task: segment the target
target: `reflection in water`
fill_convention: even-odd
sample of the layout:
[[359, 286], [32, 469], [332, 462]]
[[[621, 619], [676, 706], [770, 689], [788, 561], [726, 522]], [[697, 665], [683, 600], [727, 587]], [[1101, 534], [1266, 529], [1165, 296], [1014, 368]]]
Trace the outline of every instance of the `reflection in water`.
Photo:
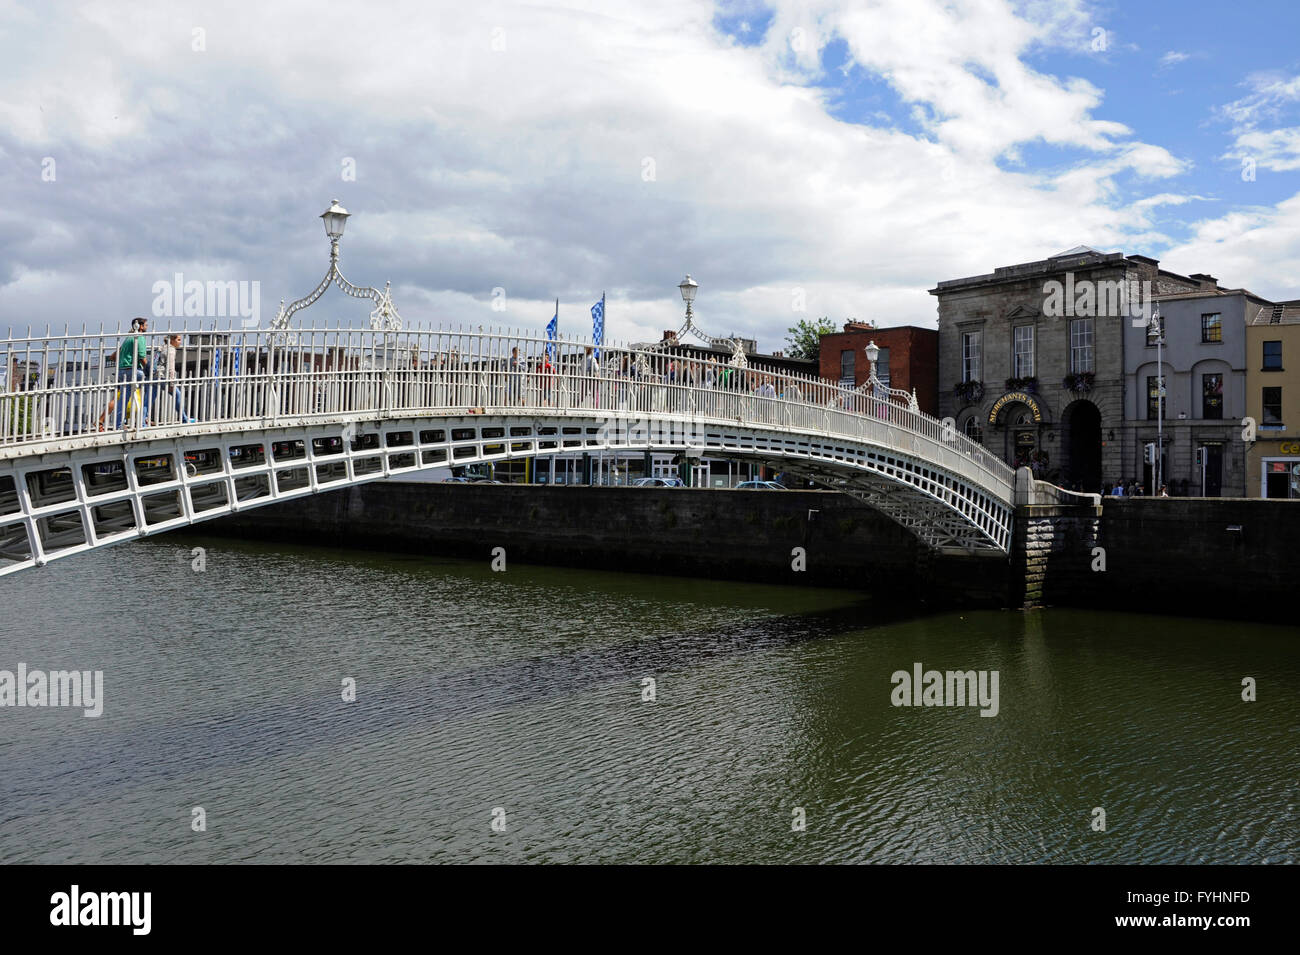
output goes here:
[[[765, 861], [1106, 862], [1297, 861], [1293, 765], [1299, 727], [1292, 629], [1077, 611], [973, 613], [907, 618], [851, 593], [511, 565], [503, 575], [482, 564], [174, 537], [90, 554], [0, 581], [9, 611], [0, 634], [0, 664], [105, 670], [105, 714], [98, 721], [60, 710], [0, 709], [0, 861]], [[1000, 714], [982, 719], [976, 707], [892, 707], [890, 674], [919, 662], [927, 669], [998, 670]], [[1241, 676], [1260, 679], [1260, 703], [1240, 701]], [[208, 547], [206, 573], [190, 570], [190, 546]], [[204, 806], [208, 832], [190, 832], [190, 810]], [[1090, 831], [1093, 807], [1106, 808], [1108, 831]], [[506, 810], [507, 832], [489, 828], [495, 808]], [[344, 679], [356, 680], [356, 702], [343, 702]], [[806, 813], [807, 831], [792, 831], [795, 809]]]

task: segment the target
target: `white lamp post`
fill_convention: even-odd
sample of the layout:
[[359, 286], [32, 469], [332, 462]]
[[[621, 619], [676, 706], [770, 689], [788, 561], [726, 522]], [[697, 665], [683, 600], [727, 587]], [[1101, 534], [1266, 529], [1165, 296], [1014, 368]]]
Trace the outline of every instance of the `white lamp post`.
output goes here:
[[332, 199], [330, 207], [320, 216], [323, 220], [327, 236], [331, 239], [331, 259], [336, 262], [339, 254], [339, 239], [343, 236], [347, 218], [351, 215], [339, 203], [338, 199]]
[[1153, 496], [1158, 496], [1162, 485], [1163, 441], [1163, 421], [1165, 389], [1162, 358], [1162, 352], [1164, 336], [1162, 319], [1157, 302], [1151, 321], [1155, 324], [1157, 351], [1157, 419], [1158, 435], [1153, 472], [1155, 476]]
[[294, 313], [313, 304], [331, 284], [335, 284], [349, 296], [371, 300], [376, 306], [370, 317], [371, 330], [391, 332], [401, 331], [402, 323], [391, 297], [390, 283], [386, 283], [383, 291], [370, 287], [358, 287], [349, 282], [341, 273], [338, 266], [339, 254], [339, 242], [344, 232], [350, 213], [340, 205], [338, 199], [333, 199], [330, 206], [321, 216], [327, 236], [331, 242], [330, 266], [323, 280], [310, 294], [286, 306], [282, 298], [277, 314], [270, 325], [272, 331], [283, 332], [289, 327], [289, 321]]
[[685, 278], [678, 286], [686, 306], [686, 313], [687, 323], [689, 326], [692, 315], [692, 304], [698, 289], [698, 285], [688, 273]]
[[865, 352], [869, 365], [869, 369], [868, 380], [870, 381], [876, 378], [876, 363], [878, 359], [880, 350], [872, 339], [865, 348]]

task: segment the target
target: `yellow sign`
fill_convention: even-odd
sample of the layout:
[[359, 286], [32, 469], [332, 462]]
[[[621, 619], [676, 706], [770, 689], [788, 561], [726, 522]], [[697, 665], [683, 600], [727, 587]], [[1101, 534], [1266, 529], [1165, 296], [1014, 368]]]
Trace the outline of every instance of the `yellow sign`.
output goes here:
[[1300, 453], [1300, 443], [1294, 442], [1285, 442], [1280, 445], [1279, 449], [1280, 453], [1289, 454], [1295, 454]]
[[1003, 408], [1012, 403], [1023, 403], [1030, 409], [1034, 422], [1042, 422], [1041, 410], [1034, 400], [1027, 394], [1023, 392], [1012, 392], [1003, 395], [993, 405], [989, 413], [989, 422], [992, 424], [996, 423], [999, 414]]

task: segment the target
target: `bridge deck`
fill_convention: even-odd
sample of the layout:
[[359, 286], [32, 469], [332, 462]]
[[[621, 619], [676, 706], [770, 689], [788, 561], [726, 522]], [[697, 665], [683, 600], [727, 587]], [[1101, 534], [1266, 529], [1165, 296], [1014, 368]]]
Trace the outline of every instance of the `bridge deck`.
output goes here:
[[875, 386], [865, 393], [807, 376], [701, 360], [660, 348], [601, 347], [599, 355], [584, 343], [507, 334], [455, 332], [375, 332], [316, 329], [290, 332], [185, 332], [169, 378], [157, 375], [158, 367], [118, 372], [110, 335], [0, 341], [12, 388], [0, 393], [0, 562], [0, 574], [62, 556], [291, 496], [410, 470], [586, 449], [689, 450], [767, 461], [863, 498], [935, 546], [1006, 552], [1015, 473], [986, 449], [918, 410], [909, 395]]

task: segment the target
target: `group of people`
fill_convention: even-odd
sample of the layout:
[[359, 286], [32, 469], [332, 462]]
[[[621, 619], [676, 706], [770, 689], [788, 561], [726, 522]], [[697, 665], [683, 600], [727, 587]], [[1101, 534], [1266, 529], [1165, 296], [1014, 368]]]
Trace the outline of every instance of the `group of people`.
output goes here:
[[127, 414], [138, 415], [142, 424], [156, 423], [152, 418], [158, 414], [160, 402], [165, 394], [168, 414], [174, 409], [177, 422], [192, 423], [196, 420], [185, 412], [180, 381], [183, 373], [179, 359], [182, 340], [180, 333], [170, 333], [151, 354], [148, 344], [148, 318], [138, 317], [132, 320], [130, 336], [121, 342], [115, 353], [118, 388], [110, 397], [109, 403], [99, 420], [99, 430], [104, 431], [109, 417], [115, 414], [115, 429], [121, 429]]
[[[1132, 496], [1147, 496], [1144, 484], [1131, 477], [1128, 482], [1116, 481], [1109, 492], [1109, 496], [1119, 497]], [[1169, 497], [1168, 486], [1163, 483], [1155, 496], [1165, 498]]]
[[[592, 346], [586, 346], [580, 361], [564, 363], [563, 374], [573, 382], [567, 385], [568, 393], [585, 406], [600, 407], [603, 401], [618, 405], [634, 400], [632, 389], [637, 386], [665, 386], [668, 404], [676, 392], [674, 386], [744, 393], [759, 397], [802, 400], [803, 396], [793, 381], [784, 382], [780, 393], [773, 375], [719, 363], [715, 357], [705, 361], [691, 361], [661, 356], [652, 357], [647, 365], [624, 353], [616, 364], [607, 363], [604, 369]], [[537, 359], [520, 358], [518, 347], [512, 347], [508, 361], [507, 402], [521, 405], [534, 397], [542, 406], [554, 404], [560, 374], [548, 353]], [[601, 377], [613, 379], [602, 389]], [[525, 390], [532, 391], [526, 399]]]

